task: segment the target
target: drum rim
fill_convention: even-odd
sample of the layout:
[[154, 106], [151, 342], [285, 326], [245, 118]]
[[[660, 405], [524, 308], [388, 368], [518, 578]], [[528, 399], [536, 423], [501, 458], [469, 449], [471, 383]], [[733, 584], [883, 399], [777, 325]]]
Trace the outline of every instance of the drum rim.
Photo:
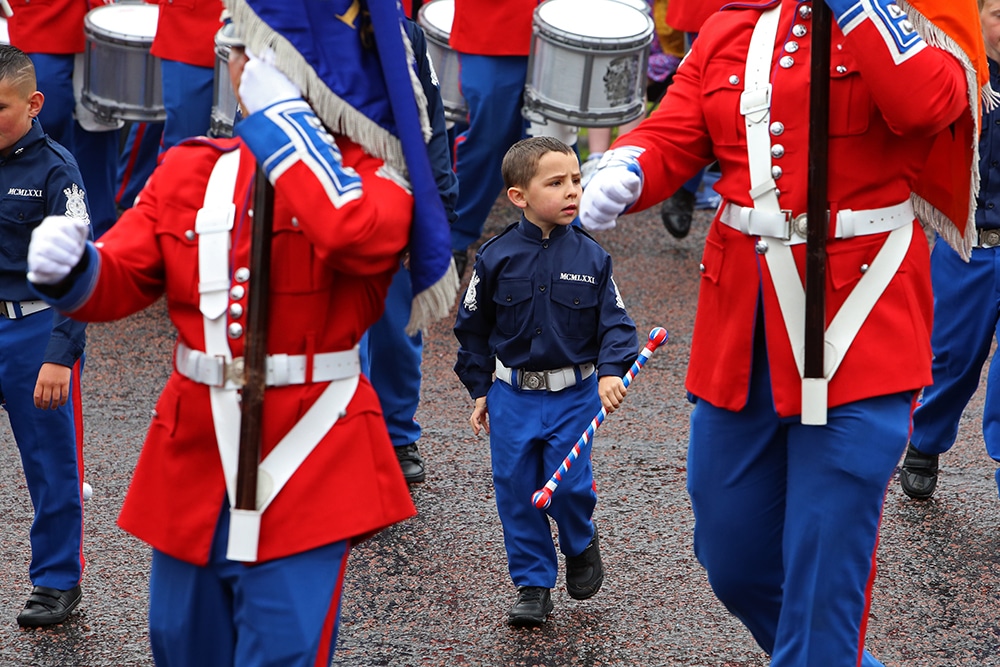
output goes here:
[[99, 12], [111, 9], [128, 8], [133, 11], [137, 8], [141, 8], [140, 11], [149, 14], [153, 12], [158, 18], [159, 6], [150, 4], [128, 3], [122, 4], [102, 5], [88, 11], [84, 18], [84, 33], [88, 36], [98, 36], [109, 39], [114, 42], [130, 45], [144, 45], [148, 46], [152, 44], [154, 37], [122, 32], [101, 27], [95, 24], [92, 16]]
[[432, 23], [426, 18], [427, 8], [436, 3], [445, 2], [449, 0], [431, 0], [419, 8], [417, 18], [417, 23], [425, 32], [429, 40], [433, 34], [439, 41], [443, 41], [444, 45], [448, 46], [450, 39], [450, 32]]
[[606, 37], [591, 37], [569, 32], [553, 25], [542, 18], [540, 14], [542, 8], [554, 2], [559, 2], [565, 0], [545, 0], [535, 8], [533, 15], [533, 38], [541, 34], [554, 38], [556, 42], [588, 50], [611, 51], [625, 51], [638, 47], [644, 47], [651, 43], [655, 27], [652, 18], [647, 14], [625, 3], [618, 3], [642, 16], [645, 20], [646, 26], [640, 33], [616, 38]]

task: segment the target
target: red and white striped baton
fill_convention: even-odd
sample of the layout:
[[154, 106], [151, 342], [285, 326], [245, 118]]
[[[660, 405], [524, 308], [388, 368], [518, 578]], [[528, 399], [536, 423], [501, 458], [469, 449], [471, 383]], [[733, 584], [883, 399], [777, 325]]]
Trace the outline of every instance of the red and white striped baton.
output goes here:
[[[532, 502], [535, 507], [541, 510], [547, 509], [551, 503], [551, 498], [563, 476], [580, 454], [581, 448], [589, 442], [597, 428], [602, 424], [607, 415], [607, 409], [602, 407], [600, 411], [594, 418], [586, 430], [580, 437], [558, 469], [551, 477], [542, 489], [536, 491], [532, 496]], [[667, 331], [661, 327], [655, 327], [650, 331], [647, 343], [627, 373], [622, 379], [626, 389], [659, 345], [663, 343], [668, 337]]]

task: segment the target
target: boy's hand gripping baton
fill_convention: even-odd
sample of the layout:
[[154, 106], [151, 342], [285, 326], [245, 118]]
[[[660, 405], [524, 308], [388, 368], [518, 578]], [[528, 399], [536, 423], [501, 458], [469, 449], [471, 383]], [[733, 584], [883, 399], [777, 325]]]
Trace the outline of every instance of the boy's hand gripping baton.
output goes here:
[[[535, 507], [541, 510], [548, 508], [551, 503], [551, 498], [563, 476], [580, 454], [581, 448], [589, 442], [597, 428], [602, 424], [607, 415], [607, 409], [603, 407], [594, 418], [586, 430], [580, 437], [557, 471], [552, 476], [542, 489], [536, 491], [532, 496], [532, 502]], [[667, 339], [667, 331], [661, 327], [657, 327], [651, 330], [648, 337], [649, 341], [640, 353], [630, 369], [622, 379], [625, 386], [627, 388], [657, 347]]]

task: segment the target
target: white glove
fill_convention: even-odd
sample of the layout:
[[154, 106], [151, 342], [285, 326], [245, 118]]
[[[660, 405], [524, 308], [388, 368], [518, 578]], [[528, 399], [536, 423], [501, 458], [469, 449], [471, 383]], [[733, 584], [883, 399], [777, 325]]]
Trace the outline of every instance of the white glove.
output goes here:
[[268, 48], [260, 57], [247, 50], [248, 61], [244, 66], [240, 81], [238, 94], [244, 111], [248, 115], [282, 101], [302, 98], [301, 90], [274, 65], [274, 52]]
[[55, 284], [64, 279], [79, 262], [83, 254], [89, 235], [89, 224], [81, 219], [64, 216], [47, 216], [38, 227], [33, 230], [27, 256], [28, 269], [27, 278], [32, 283], [47, 285]]
[[580, 220], [585, 229], [601, 231], [614, 228], [618, 216], [630, 205], [635, 202], [642, 190], [642, 177], [629, 168], [625, 161], [617, 160], [598, 169], [593, 175], [583, 193], [580, 206]]

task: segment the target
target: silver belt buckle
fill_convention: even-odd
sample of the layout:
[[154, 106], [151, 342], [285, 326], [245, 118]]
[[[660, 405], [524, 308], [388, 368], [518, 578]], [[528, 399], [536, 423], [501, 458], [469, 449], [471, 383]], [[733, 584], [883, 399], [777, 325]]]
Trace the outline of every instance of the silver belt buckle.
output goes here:
[[544, 372], [518, 370], [519, 389], [538, 390], [547, 388], [547, 379]]
[[802, 213], [792, 218], [789, 213], [790, 232], [802, 238], [807, 238], [808, 232], [808, 219], [806, 213]]
[[223, 382], [223, 386], [230, 385], [241, 387], [245, 384], [245, 363], [243, 357], [236, 357], [229, 363], [223, 362], [224, 373]]
[[985, 248], [990, 248], [1000, 246], [1000, 229], [979, 229], [979, 246]]

